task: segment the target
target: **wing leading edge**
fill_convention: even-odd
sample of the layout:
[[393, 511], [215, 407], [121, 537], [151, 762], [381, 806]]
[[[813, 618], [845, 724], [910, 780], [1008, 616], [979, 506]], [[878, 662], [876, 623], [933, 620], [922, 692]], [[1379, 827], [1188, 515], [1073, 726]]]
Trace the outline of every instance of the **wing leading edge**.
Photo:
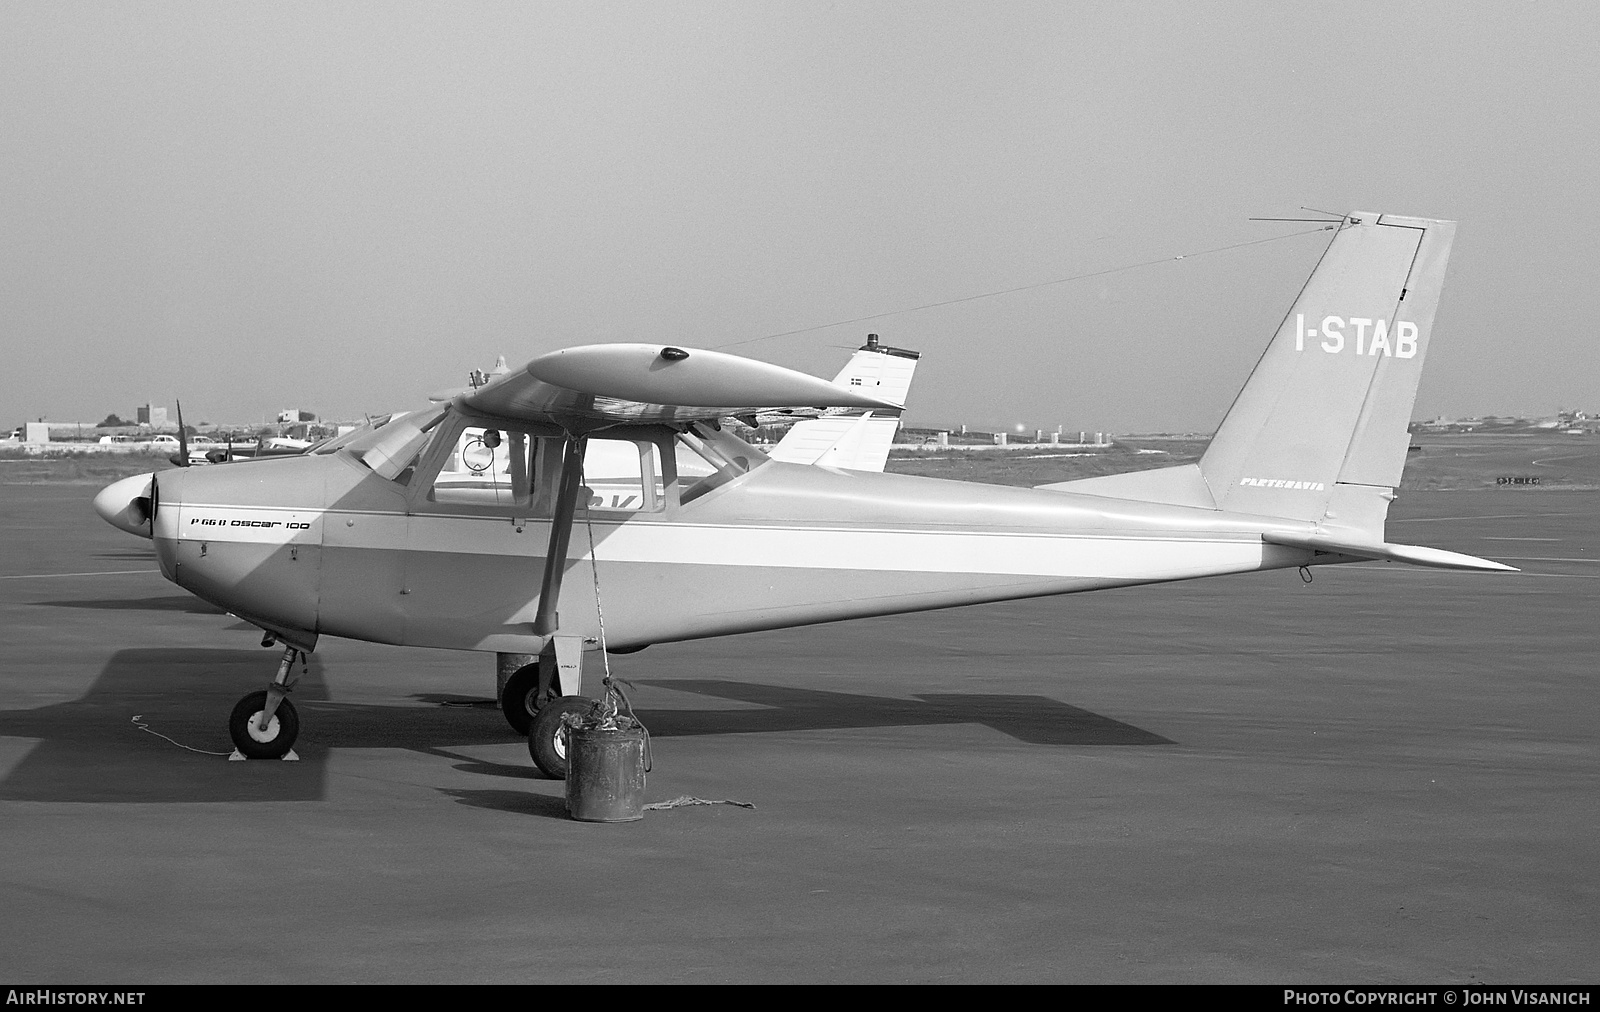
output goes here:
[[469, 409], [508, 418], [553, 423], [569, 429], [594, 429], [616, 424], [696, 421], [748, 414], [772, 408], [797, 406], [897, 409], [901, 406], [798, 371], [716, 351], [643, 344], [612, 344], [574, 347], [546, 354], [473, 390], [456, 395], [457, 404]]

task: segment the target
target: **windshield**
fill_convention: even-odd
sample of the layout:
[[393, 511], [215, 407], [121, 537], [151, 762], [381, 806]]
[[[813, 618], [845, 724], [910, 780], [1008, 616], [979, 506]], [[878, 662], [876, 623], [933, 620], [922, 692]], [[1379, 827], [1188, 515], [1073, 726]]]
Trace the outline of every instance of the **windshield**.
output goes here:
[[428, 441], [429, 433], [443, 418], [449, 405], [439, 404], [417, 411], [391, 416], [386, 424], [352, 434], [353, 438], [343, 448], [380, 476], [392, 480], [404, 480], [407, 472]]
[[327, 454], [335, 452], [368, 433], [385, 425], [396, 417], [403, 417], [405, 413], [399, 415], [387, 414], [371, 419], [365, 424], [354, 428], [347, 432], [324, 439], [313, 446], [308, 452], [315, 454]]

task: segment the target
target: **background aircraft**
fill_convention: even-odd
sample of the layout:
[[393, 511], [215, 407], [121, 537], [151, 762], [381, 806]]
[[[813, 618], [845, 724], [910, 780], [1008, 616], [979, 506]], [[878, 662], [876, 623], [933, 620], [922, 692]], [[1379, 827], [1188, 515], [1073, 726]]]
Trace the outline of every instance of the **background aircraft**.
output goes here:
[[[718, 421], [785, 407], [895, 411], [900, 405], [851, 387], [722, 353], [635, 343], [558, 350], [453, 397], [296, 456], [235, 467], [180, 470], [122, 480], [99, 493], [94, 506], [113, 525], [153, 539], [166, 578], [261, 628], [285, 648], [275, 680], [234, 707], [229, 730], [241, 754], [264, 758], [287, 754], [299, 724], [287, 694], [321, 635], [497, 653], [508, 674], [500, 698], [508, 721], [529, 731], [530, 755], [547, 774], [565, 775], [560, 716], [593, 705], [580, 694], [584, 653], [842, 619], [1254, 571], [1382, 558], [1444, 568], [1503, 570], [1511, 567], [1465, 555], [1385, 542], [1384, 519], [1405, 462], [1409, 419], [1454, 233], [1454, 223], [1365, 213], [1345, 217], [1198, 464], [1027, 489], [796, 464], [771, 458]], [[506, 448], [502, 482], [462, 487], [446, 470], [469, 432]]]
[[[819, 464], [850, 470], [883, 471], [899, 424], [900, 411], [831, 409], [798, 421], [768, 453], [773, 460], [807, 464]], [[905, 405], [920, 353], [882, 345], [876, 334], [871, 334], [832, 382], [842, 387], [866, 392], [895, 404]], [[756, 419], [763, 424], [784, 420], [792, 415], [765, 412]]]

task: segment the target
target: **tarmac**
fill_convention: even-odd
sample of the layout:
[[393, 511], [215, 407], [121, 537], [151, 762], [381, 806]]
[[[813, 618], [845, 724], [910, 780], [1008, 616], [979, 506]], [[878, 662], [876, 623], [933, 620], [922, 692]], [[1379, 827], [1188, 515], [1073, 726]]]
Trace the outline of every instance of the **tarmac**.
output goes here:
[[1600, 501], [1593, 493], [1519, 489], [1405, 494], [1391, 512], [1389, 539], [1489, 556], [1524, 568], [1521, 574], [1462, 574], [1379, 564], [1319, 568], [1308, 586], [1294, 570], [666, 645], [612, 660], [654, 737], [648, 801], [692, 797], [753, 803], [651, 810], [641, 822], [596, 826], [566, 819], [560, 783], [541, 778], [487, 697], [493, 690], [493, 657], [324, 641], [299, 692], [301, 762], [227, 762], [226, 718], [235, 700], [270, 679], [277, 658], [254, 631], [161, 580], [146, 545], [106, 526], [89, 509], [92, 485], [0, 485], [7, 521], [0, 539], [0, 981], [19, 984], [600, 982], [1595, 982], [1600, 975]]

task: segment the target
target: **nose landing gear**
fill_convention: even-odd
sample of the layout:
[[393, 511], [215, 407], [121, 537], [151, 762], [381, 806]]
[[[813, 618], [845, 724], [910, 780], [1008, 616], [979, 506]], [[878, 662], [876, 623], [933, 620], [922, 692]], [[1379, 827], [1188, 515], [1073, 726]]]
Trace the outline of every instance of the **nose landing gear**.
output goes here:
[[234, 707], [229, 720], [229, 734], [235, 746], [237, 757], [249, 759], [297, 759], [291, 749], [299, 733], [298, 715], [292, 702], [287, 698], [300, 676], [294, 673], [294, 662], [298, 657], [301, 675], [305, 673], [307, 665], [305, 653], [292, 647], [286, 647], [275, 678], [267, 688], [246, 695]]

